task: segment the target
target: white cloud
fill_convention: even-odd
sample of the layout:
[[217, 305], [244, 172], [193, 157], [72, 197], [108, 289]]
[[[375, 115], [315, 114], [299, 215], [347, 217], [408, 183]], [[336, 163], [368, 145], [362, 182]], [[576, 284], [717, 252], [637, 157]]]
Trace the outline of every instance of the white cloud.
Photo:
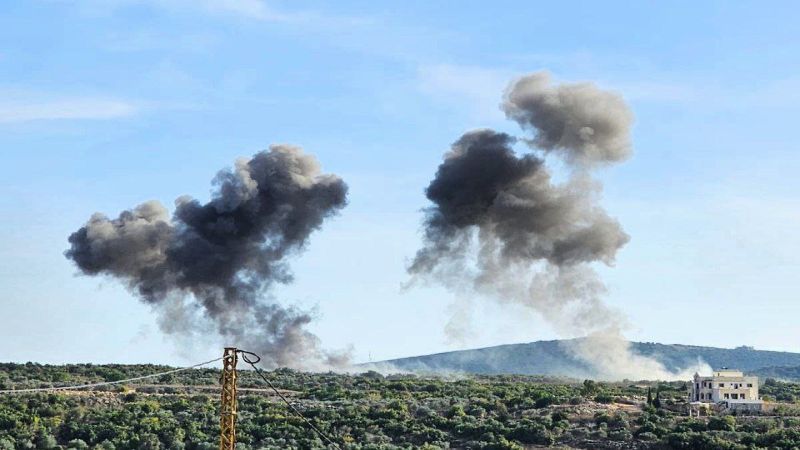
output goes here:
[[768, 81], [758, 86], [754, 86], [752, 92], [744, 95], [745, 99], [750, 101], [753, 105], [782, 108], [786, 107], [795, 108], [800, 104], [800, 78], [796, 77], [785, 78]]
[[[421, 66], [417, 73], [417, 83], [420, 90], [434, 99], [452, 104], [468, 111], [475, 120], [501, 121], [504, 116], [499, 107], [504, 91], [513, 79], [524, 73], [503, 67], [497, 68], [444, 64]], [[621, 81], [613, 80], [593, 80], [602, 87], [619, 91], [627, 100], [663, 103], [682, 103], [698, 101], [703, 94], [697, 91], [695, 86], [667, 81]], [[556, 75], [559, 82], [578, 82], [587, 80], [566, 78]]]
[[248, 17], [265, 20], [282, 19], [282, 17], [269, 9], [266, 4], [258, 0], [207, 0], [202, 2], [208, 10], [227, 13], [231, 13]]
[[161, 6], [171, 8], [199, 8], [208, 13], [235, 16], [257, 20], [280, 22], [289, 22], [291, 23], [303, 20], [302, 14], [292, 13], [285, 13], [274, 10], [261, 0], [195, 0], [191, 1], [181, 0], [151, 0], [146, 2], [156, 6]]
[[189, 53], [200, 53], [205, 52], [215, 47], [219, 41], [218, 37], [211, 33], [190, 33], [182, 30], [128, 29], [116, 29], [103, 37], [99, 45], [106, 50], [116, 52], [136, 52], [160, 50], [178, 51]]
[[124, 7], [135, 5], [142, 5], [173, 13], [181, 14], [194, 12], [209, 15], [235, 17], [251, 20], [296, 25], [304, 25], [322, 28], [334, 27], [336, 28], [352, 26], [375, 22], [373, 20], [363, 17], [342, 16], [325, 14], [317, 11], [289, 11], [275, 9], [263, 0], [80, 0], [77, 4], [84, 13], [92, 15], [104, 15], [113, 13]]
[[683, 79], [658, 78], [653, 76], [651, 81], [625, 81], [617, 83], [610, 81], [608, 85], [623, 94], [627, 100], [667, 104], [680, 104], [694, 109], [736, 111], [782, 109], [796, 109], [800, 103], [800, 78], [781, 78], [760, 80], [743, 88], [739, 80], [734, 84], [721, 80], [716, 80], [702, 77]]
[[621, 93], [627, 100], [660, 103], [684, 103], [700, 101], [700, 99], [704, 94], [699, 91], [697, 87], [687, 83], [682, 84], [668, 81], [632, 81], [630, 82], [612, 83], [600, 83], [606, 86]]
[[311, 25], [319, 27], [330, 27], [353, 26], [372, 22], [371, 20], [361, 17], [337, 16], [325, 14], [315, 11], [282, 11], [272, 8], [265, 2], [261, 0], [204, 0], [200, 1], [194, 0], [190, 1], [182, 0], [154, 0], [153, 4], [165, 3], [175, 5], [181, 5], [193, 8], [199, 6], [209, 13], [232, 15], [255, 20], [297, 25]]
[[[621, 75], [598, 69], [588, 74], [578, 71], [578, 76], [568, 71], [555, 71], [555, 78], [561, 82], [575, 82], [590, 81], [604, 88], [618, 91], [627, 101], [671, 105], [680, 105], [698, 110], [723, 110], [732, 111], [755, 109], [796, 109], [800, 103], [800, 77], [765, 79], [753, 84], [747, 89], [742, 89], [741, 83], [734, 85], [728, 80], [718, 80], [699, 75], [692, 77], [679, 77], [654, 71]], [[467, 109], [476, 118], [486, 120], [497, 120], [503, 117], [498, 107], [504, 90], [515, 76], [536, 70], [551, 70], [547, 67], [521, 71], [515, 70], [519, 65], [500, 67], [486, 67], [444, 64], [420, 66], [417, 76], [417, 84], [421, 91], [436, 99], [449, 102]]]
[[137, 106], [124, 100], [96, 98], [84, 98], [76, 97], [47, 100], [39, 99], [26, 99], [0, 100], [0, 123], [10, 123], [46, 120], [99, 120], [119, 118], [134, 115], [138, 110]]
[[514, 72], [507, 70], [445, 64], [439, 64], [419, 67], [417, 75], [417, 82], [420, 90], [434, 98], [443, 101], [465, 107], [476, 120], [501, 120], [503, 115], [499, 108], [503, 93], [508, 84], [514, 76]]

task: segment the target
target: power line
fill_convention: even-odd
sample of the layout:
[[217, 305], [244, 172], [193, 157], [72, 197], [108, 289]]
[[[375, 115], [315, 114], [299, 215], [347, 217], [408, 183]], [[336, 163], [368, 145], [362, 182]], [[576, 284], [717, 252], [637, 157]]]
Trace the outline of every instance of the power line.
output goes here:
[[[0, 394], [15, 394], [58, 391], [88, 389], [93, 388], [126, 383], [163, 376], [192, 369], [219, 361], [225, 358], [225, 356], [185, 367], [170, 370], [153, 374], [135, 377], [122, 380], [102, 382], [89, 384], [56, 387], [0, 390]], [[271, 382], [256, 365], [261, 360], [260, 356], [254, 353], [241, 350], [237, 351], [242, 354], [242, 359], [251, 366], [258, 375], [281, 400], [289, 407], [292, 412], [302, 420], [320, 437], [338, 450], [342, 448], [331, 438], [316, 426], [281, 393]], [[250, 359], [248, 355], [254, 358]]]
[[0, 394], [32, 393], [39, 392], [85, 389], [118, 384], [158, 377], [170, 374], [192, 369], [219, 361], [223, 359], [223, 356], [215, 359], [203, 362], [190, 366], [153, 374], [121, 380], [79, 385], [64, 386], [60, 387], [40, 388], [18, 389], [0, 390]]
[[[341, 447], [326, 434], [319, 429], [296, 408], [269, 380], [256, 365], [260, 360], [260, 356], [254, 353], [241, 350], [237, 351], [242, 354], [242, 359], [252, 367], [255, 371], [285, 404], [300, 418], [315, 432], [324, 440], [326, 441], [336, 449], [341, 450]], [[248, 355], [255, 357], [257, 359], [253, 360], [249, 359]]]

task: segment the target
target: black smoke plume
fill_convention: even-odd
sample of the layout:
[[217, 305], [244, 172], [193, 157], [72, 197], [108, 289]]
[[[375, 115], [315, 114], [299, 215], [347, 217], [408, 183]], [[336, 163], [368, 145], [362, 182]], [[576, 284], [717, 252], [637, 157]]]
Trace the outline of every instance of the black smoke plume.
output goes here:
[[223, 170], [216, 176], [211, 200], [204, 204], [189, 197], [178, 197], [172, 218], [159, 202], [150, 201], [122, 213], [114, 220], [96, 212], [82, 228], [69, 236], [70, 248], [64, 253], [86, 275], [107, 275], [118, 279], [159, 312], [162, 328], [169, 332], [187, 332], [196, 328], [193, 318], [197, 312], [214, 323], [218, 331], [229, 343], [261, 353], [272, 366], [314, 367], [337, 363], [339, 356], [322, 350], [316, 337], [304, 328], [312, 320], [309, 314], [291, 307], [285, 307], [270, 299], [269, 288], [276, 283], [288, 283], [293, 279], [286, 258], [304, 249], [312, 232], [320, 228], [325, 219], [336, 213], [346, 205], [347, 186], [338, 176], [321, 173], [317, 160], [294, 146], [274, 145], [250, 158], [237, 161], [233, 170]]
[[[408, 268], [413, 281], [420, 280], [443, 284], [464, 298], [477, 294], [498, 302], [518, 304], [538, 312], [563, 335], [593, 335], [572, 350], [596, 371], [586, 375], [604, 378], [672, 377], [658, 362], [631, 353], [619, 330], [625, 327], [624, 317], [601, 301], [607, 290], [592, 266], [597, 263], [613, 265], [617, 253], [630, 239], [618, 222], [599, 205], [600, 183], [591, 178], [590, 169], [629, 157], [632, 114], [620, 96], [586, 83], [551, 86], [548, 73], [535, 73], [511, 83], [501, 106], [508, 116], [534, 135], [524, 140], [535, 152], [519, 155], [514, 150], [515, 137], [486, 129], [471, 131], [460, 137], [451, 147], [425, 192], [432, 205], [426, 212], [423, 244]], [[545, 153], [560, 157], [571, 169], [565, 182], [555, 183], [544, 161]], [[459, 330], [464, 328], [452, 323], [447, 328]], [[454, 320], [467, 315], [455, 313]]]

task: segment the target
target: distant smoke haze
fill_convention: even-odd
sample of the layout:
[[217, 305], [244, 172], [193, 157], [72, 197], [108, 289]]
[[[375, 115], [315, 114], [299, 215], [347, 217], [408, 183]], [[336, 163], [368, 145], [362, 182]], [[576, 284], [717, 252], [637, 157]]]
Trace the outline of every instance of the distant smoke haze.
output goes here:
[[212, 199], [205, 204], [186, 196], [177, 198], [172, 216], [158, 201], [149, 201], [121, 213], [114, 219], [95, 213], [86, 224], [69, 237], [70, 248], [64, 253], [84, 274], [109, 276], [117, 279], [158, 312], [160, 326], [168, 333], [186, 335], [198, 331], [197, 313], [214, 324], [217, 331], [228, 343], [260, 353], [269, 365], [316, 369], [346, 363], [347, 355], [328, 352], [321, 348], [318, 338], [304, 328], [313, 318], [306, 312], [282, 305], [270, 296], [270, 288], [277, 283], [289, 283], [293, 279], [286, 258], [303, 250], [311, 234], [346, 205], [347, 186], [338, 176], [322, 173], [317, 160], [293, 145], [272, 145], [269, 150], [258, 153], [251, 158], [237, 160], [233, 170], [223, 170], [215, 177]]
[[[513, 147], [518, 138], [488, 129], [469, 131], [454, 142], [425, 192], [432, 205], [425, 213], [423, 245], [407, 268], [413, 280], [443, 284], [462, 297], [476, 295], [494, 300], [498, 304], [517, 303], [537, 312], [562, 335], [587, 335], [569, 350], [592, 366], [598, 378], [671, 378], [676, 377], [655, 360], [632, 354], [620, 331], [628, 325], [623, 315], [604, 304], [606, 287], [592, 266], [597, 263], [613, 266], [618, 251], [630, 240], [619, 223], [600, 206], [601, 183], [591, 177], [591, 169], [621, 161], [631, 156], [630, 129], [634, 116], [620, 96], [600, 89], [589, 83], [553, 85], [548, 74], [539, 72], [514, 80], [507, 90], [501, 108], [533, 136], [522, 139], [536, 152], [518, 155]], [[572, 170], [564, 183], [555, 183], [542, 157], [546, 152], [561, 158]], [[470, 315], [456, 310], [446, 330], [464, 333], [457, 320]]]

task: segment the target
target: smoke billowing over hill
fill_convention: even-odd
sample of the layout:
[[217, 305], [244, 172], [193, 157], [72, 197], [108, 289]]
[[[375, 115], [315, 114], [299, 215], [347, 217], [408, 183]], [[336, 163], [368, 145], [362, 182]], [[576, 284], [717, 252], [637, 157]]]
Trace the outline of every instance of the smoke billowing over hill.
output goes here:
[[[602, 301], [607, 289], [592, 266], [597, 263], [613, 266], [617, 252], [630, 240], [620, 224], [600, 206], [599, 198], [602, 186], [592, 173], [599, 168], [623, 161], [631, 155], [630, 128], [634, 116], [620, 96], [587, 83], [552, 85], [548, 74], [538, 72], [511, 82], [501, 106], [508, 118], [515, 121], [532, 134], [523, 138], [532, 152], [518, 155], [512, 147], [518, 139], [486, 128], [467, 132], [454, 142], [425, 192], [432, 205], [426, 210], [423, 245], [408, 268], [413, 280], [443, 284], [462, 298], [477, 296], [493, 300], [499, 307], [510, 302], [536, 311], [563, 335], [586, 335], [590, 338], [576, 341], [570, 353], [592, 367], [595, 378], [651, 378], [668, 379], [676, 376], [656, 360], [631, 352], [621, 332], [627, 325], [625, 317]], [[561, 184], [554, 181], [544, 155], [558, 157], [568, 168], [567, 180]], [[462, 302], [458, 307], [469, 308], [468, 302]], [[456, 325], [447, 329], [464, 329]]]

